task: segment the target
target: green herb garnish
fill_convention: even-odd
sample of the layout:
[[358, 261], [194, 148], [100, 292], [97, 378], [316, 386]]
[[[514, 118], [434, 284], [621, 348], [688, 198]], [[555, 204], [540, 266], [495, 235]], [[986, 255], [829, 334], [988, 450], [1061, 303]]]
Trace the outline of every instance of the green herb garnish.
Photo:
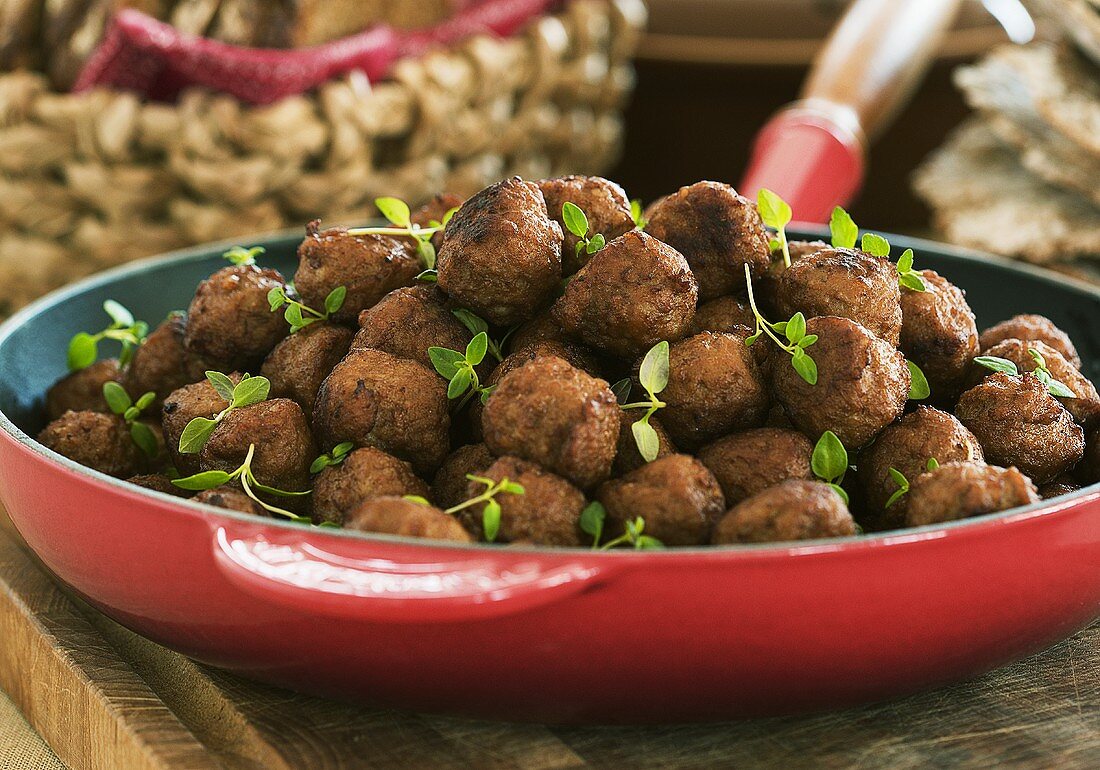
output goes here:
[[830, 429], [822, 434], [814, 448], [811, 459], [811, 469], [817, 478], [828, 485], [841, 497], [845, 504], [849, 503], [848, 493], [840, 486], [849, 468], [849, 460], [847, 452], [841, 441]]
[[434, 346], [428, 348], [428, 355], [437, 372], [448, 381], [447, 397], [452, 400], [462, 397], [459, 409], [475, 394], [479, 394], [483, 405], [487, 400], [496, 386], [483, 387], [480, 382], [476, 367], [481, 364], [487, 354], [489, 343], [487, 332], [479, 332], [470, 342], [464, 352]]
[[[459, 308], [451, 311], [453, 315], [474, 335], [482, 333], [489, 334], [489, 324], [483, 319], [467, 309]], [[488, 337], [488, 352], [500, 363], [504, 358], [501, 347], [509, 335], [505, 336], [499, 343]]]
[[830, 220], [831, 245], [835, 248], [854, 248], [859, 234], [858, 228], [851, 216], [841, 206], [836, 206], [833, 211]]
[[628, 401], [632, 388], [632, 384], [630, 378], [623, 378], [611, 385], [610, 388], [615, 396], [618, 403], [622, 404]]
[[324, 302], [324, 312], [318, 311], [287, 295], [285, 287], [279, 286], [270, 290], [267, 296], [271, 311], [274, 312], [286, 306], [284, 317], [290, 326], [291, 334], [295, 333], [318, 321], [328, 321], [332, 315], [341, 309], [346, 299], [347, 291], [346, 286], [338, 286], [329, 293]]
[[258, 482], [252, 469], [252, 463], [255, 451], [255, 445], [251, 443], [242, 465], [230, 473], [218, 470], [206, 471], [181, 479], [176, 479], [171, 482], [180, 488], [192, 491], [200, 491], [212, 489], [239, 480], [244, 493], [267, 511], [300, 523], [312, 523], [310, 518], [297, 515], [289, 511], [267, 503], [257, 496], [260, 492], [279, 497], [300, 497], [311, 494], [311, 491], [290, 492], [267, 486]]
[[501, 507], [499, 502], [495, 499], [497, 495], [503, 492], [508, 494], [521, 495], [526, 494], [523, 486], [504, 477], [499, 483], [489, 478], [468, 474], [465, 478], [485, 485], [486, 489], [480, 494], [446, 510], [449, 515], [481, 503], [485, 503], [482, 513], [482, 523], [485, 537], [488, 542], [494, 542], [499, 532], [501, 520]]
[[861, 250], [871, 255], [879, 257], [888, 258], [890, 253], [891, 248], [887, 239], [880, 235], [873, 233], [865, 233], [862, 238], [861, 243]]
[[900, 471], [892, 467], [889, 470], [889, 474], [899, 488], [889, 497], [883, 508], [889, 508], [910, 491], [910, 484], [907, 478]]
[[564, 202], [562, 210], [562, 218], [568, 231], [579, 239], [576, 248], [576, 256], [580, 256], [582, 250], [589, 255], [593, 255], [607, 244], [604, 235], [599, 233], [589, 236], [589, 230], [590, 226], [587, 217], [581, 208], [571, 202]]
[[[806, 334], [806, 319], [802, 313], [798, 312], [787, 321], [772, 324], [762, 315], [756, 305], [749, 266], [745, 264], [745, 273], [750, 305], [756, 319], [756, 331], [744, 341], [747, 346], [753, 345], [763, 334], [767, 334], [779, 347], [790, 355], [792, 367], [804, 381], [811, 385], [816, 385], [818, 378], [817, 362], [805, 351], [818, 341], [818, 335]], [[787, 341], [781, 340], [778, 334], [783, 334]]]
[[899, 285], [903, 288], [918, 292], [924, 292], [927, 288], [923, 278], [918, 271], [913, 270], [914, 257], [914, 253], [912, 249], [906, 249], [898, 260], [896, 267], [899, 277]]
[[394, 227], [378, 227], [352, 228], [347, 231], [347, 235], [356, 236], [373, 234], [412, 237], [417, 245], [417, 251], [424, 269], [418, 278], [428, 281], [436, 281], [436, 250], [432, 241], [432, 236], [444, 230], [457, 209], [451, 209], [446, 213], [441, 221], [431, 220], [426, 228], [412, 222], [410, 207], [404, 201], [391, 197], [382, 197], [374, 201], [376, 208]]
[[158, 454], [159, 446], [152, 429], [146, 424], [139, 421], [142, 412], [154, 402], [156, 397], [155, 392], [146, 392], [136, 402], [132, 401], [129, 395], [118, 382], [104, 382], [103, 391], [104, 398], [112, 413], [122, 418], [129, 428], [131, 437], [135, 445], [151, 458]]
[[925, 375], [918, 365], [910, 360], [906, 359], [906, 363], [911, 375], [911, 383], [908, 395], [908, 399], [913, 400], [922, 400], [928, 398], [931, 392], [929, 383]]
[[355, 447], [354, 442], [344, 442], [335, 446], [330, 453], [323, 454], [316, 458], [311, 465], [310, 470], [310, 474], [317, 474], [326, 468], [341, 465], [348, 455], [352, 452]]
[[237, 245], [222, 254], [224, 259], [237, 266], [255, 265], [257, 257], [265, 253], [266, 249], [261, 246], [247, 248]]
[[81, 370], [95, 363], [98, 358], [98, 343], [104, 339], [119, 341], [122, 347], [119, 359], [120, 366], [126, 366], [132, 359], [134, 351], [145, 341], [149, 331], [148, 323], [135, 320], [131, 312], [115, 300], [108, 300], [103, 303], [103, 309], [112, 320], [112, 324], [102, 331], [95, 334], [82, 332], [75, 335], [70, 341], [67, 353], [68, 368], [72, 371]]
[[644, 209], [640, 199], [631, 199], [630, 206], [631, 217], [637, 229], [642, 230], [648, 225], [648, 221], [644, 215]]
[[938, 461], [935, 457], [930, 457], [926, 463], [926, 471], [929, 472], [936, 470], [940, 465]]
[[200, 451], [221, 421], [233, 410], [265, 401], [268, 397], [270, 390], [270, 381], [264, 377], [255, 377], [245, 374], [239, 383], [235, 385], [229, 377], [217, 371], [206, 371], [207, 379], [222, 398], [229, 402], [228, 406], [212, 419], [197, 417], [189, 422], [181, 435], [178, 451], [183, 454], [194, 454]]
[[[1051, 395], [1064, 398], [1076, 398], [1076, 394], [1064, 384], [1054, 379], [1047, 368], [1045, 358], [1035, 348], [1029, 348], [1028, 352], [1037, 365], [1033, 373], [1045, 386]], [[979, 356], [974, 359], [975, 363], [994, 371], [1019, 377], [1020, 372], [1014, 362], [1003, 358], [992, 356]]]
[[641, 516], [634, 519], [626, 521], [624, 534], [607, 542], [598, 550], [609, 550], [621, 544], [629, 543], [635, 550], [652, 550], [664, 548], [664, 544], [656, 538], [644, 534], [645, 521]]
[[777, 248], [781, 249], [785, 266], [790, 268], [791, 262], [789, 247], [785, 232], [786, 225], [791, 221], [793, 214], [791, 207], [773, 191], [763, 188], [758, 193], [757, 206], [762, 220], [766, 226], [773, 228], [777, 231], [777, 237], [771, 244], [773, 250]]
[[597, 501], [592, 501], [583, 510], [579, 522], [581, 530], [593, 538], [592, 549], [598, 549], [603, 532], [606, 519], [606, 511], [603, 505]]
[[639, 381], [649, 397], [647, 401], [623, 404], [621, 409], [646, 409], [645, 414], [631, 426], [633, 436], [639, 452], [646, 462], [650, 462], [657, 458], [660, 447], [659, 437], [649, 421], [655, 412], [668, 405], [657, 397], [667, 386], [670, 372], [669, 345], [668, 341], [661, 341], [652, 347], [645, 355], [639, 369]]

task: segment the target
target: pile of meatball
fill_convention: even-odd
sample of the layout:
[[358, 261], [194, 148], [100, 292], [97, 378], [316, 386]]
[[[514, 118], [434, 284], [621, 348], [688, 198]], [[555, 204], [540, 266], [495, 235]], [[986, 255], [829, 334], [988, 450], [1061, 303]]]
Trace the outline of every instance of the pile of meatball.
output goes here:
[[[171, 478], [240, 467], [251, 447], [256, 481], [273, 488], [311, 494], [276, 501], [298, 515], [351, 530], [468, 542], [484, 540], [483, 503], [446, 513], [506, 478], [524, 490], [495, 496], [501, 512], [493, 542], [565, 547], [593, 545], [593, 535], [581, 527], [582, 512], [594, 502], [602, 504], [605, 543], [642, 518], [645, 533], [667, 547], [804, 540], [939, 523], [1020, 506], [1100, 481], [1100, 400], [1068, 336], [1042, 315], [1020, 315], [979, 333], [963, 291], [932, 270], [919, 271], [925, 291], [904, 288], [890, 259], [820, 242], [791, 242], [788, 267], [753, 202], [721, 182], [697, 182], [653, 203], [639, 223], [621, 186], [603, 178], [577, 176], [533, 182], [511, 177], [464, 200], [442, 195], [412, 217], [422, 227], [456, 208], [435, 242], [437, 282], [427, 281], [414, 237], [308, 226], [293, 281], [259, 263], [224, 266], [199, 285], [189, 307], [156, 327], [124, 367], [112, 358], [67, 375], [48, 392], [42, 444], [82, 464], [149, 489], [186, 496]], [[483, 318], [503, 353], [476, 366], [488, 400], [452, 398], [428, 353], [433, 346], [463, 352], [474, 335], [455, 309]], [[656, 459], [643, 459], [631, 427], [644, 412], [623, 407], [610, 384], [631, 379], [637, 401], [639, 361], [662, 340], [670, 343], [668, 382], [650, 422], [660, 439]], [[229, 405], [203, 374], [219, 371], [236, 383], [247, 373], [271, 380], [269, 399], [227, 413], [198, 453], [180, 453], [180, 437], [190, 420], [218, 416]], [[760, 313], [773, 323], [803, 313], [819, 378], [811, 385], [792, 368], [790, 355], [764, 336], [748, 346], [758, 320], [746, 301], [749, 275]], [[118, 381], [132, 398], [155, 392], [150, 419], [164, 448], [153, 458], [136, 449], [124, 420], [104, 405], [103, 384]], [[293, 334], [267, 297], [275, 287], [315, 309], [339, 286], [347, 289], [340, 311]], [[813, 448], [827, 430], [839, 438], [850, 456], [841, 494], [814, 473]], [[271, 514], [234, 482], [193, 496], [199, 502], [263, 516]], [[564, 225], [564, 203], [577, 205], [607, 244], [593, 253]], [[910, 399], [909, 359], [927, 375], [932, 395], [919, 403]], [[1033, 350], [1040, 352], [1050, 376], [1072, 390], [1075, 398], [1054, 397], [1039, 376]], [[1020, 374], [993, 372], [973, 360], [983, 354], [1013, 361]], [[352, 447], [317, 473], [310, 472], [316, 458], [343, 444]]]

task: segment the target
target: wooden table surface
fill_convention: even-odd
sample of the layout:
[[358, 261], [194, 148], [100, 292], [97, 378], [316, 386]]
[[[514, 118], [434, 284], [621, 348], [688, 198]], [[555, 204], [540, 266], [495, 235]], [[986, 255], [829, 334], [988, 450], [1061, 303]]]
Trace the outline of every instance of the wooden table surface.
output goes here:
[[478, 767], [494, 768], [661, 767], [684, 768], [744, 767], [977, 768], [1100, 768], [1100, 623], [1030, 659], [967, 683], [891, 703], [814, 716], [659, 728], [561, 728], [481, 722], [371, 709], [308, 697], [262, 685], [200, 665], [129, 632], [60, 589], [10, 530], [0, 525], [0, 684], [62, 761], [72, 769], [235, 768], [286, 770], [301, 768]]

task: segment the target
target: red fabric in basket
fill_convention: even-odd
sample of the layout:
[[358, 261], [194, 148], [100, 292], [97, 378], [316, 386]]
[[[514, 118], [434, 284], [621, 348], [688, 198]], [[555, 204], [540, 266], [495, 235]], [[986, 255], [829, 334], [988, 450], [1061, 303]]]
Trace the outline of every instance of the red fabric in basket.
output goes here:
[[432, 28], [405, 32], [383, 25], [325, 45], [295, 50], [246, 48], [181, 33], [172, 26], [135, 10], [123, 10], [115, 15], [102, 41], [85, 65], [73, 89], [76, 93], [100, 86], [136, 92], [151, 100], [172, 101], [187, 87], [199, 87], [227, 93], [246, 103], [265, 104], [308, 90], [349, 71], [363, 71], [372, 82], [386, 77], [395, 61], [406, 56], [418, 56], [436, 45], [449, 45], [475, 34], [511, 35], [558, 3], [554, 0], [467, 0], [458, 14]]

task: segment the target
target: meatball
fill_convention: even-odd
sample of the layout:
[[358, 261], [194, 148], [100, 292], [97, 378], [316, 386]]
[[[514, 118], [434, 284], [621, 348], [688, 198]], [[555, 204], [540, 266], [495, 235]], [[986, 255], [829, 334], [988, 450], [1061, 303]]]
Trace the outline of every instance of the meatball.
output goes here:
[[[617, 451], [613, 465], [613, 476], [622, 476], [643, 466], [647, 462], [641, 455], [638, 449], [636, 440], [632, 431], [632, 425], [643, 417], [645, 410], [639, 409], [621, 411], [620, 426]], [[657, 417], [651, 417], [649, 423], [657, 435], [658, 439], [657, 458], [676, 453], [677, 449], [672, 440]]]
[[[988, 348], [982, 355], [1003, 358], [1013, 362], [1021, 372], [1034, 372], [1039, 366], [1028, 350], [1033, 349], [1041, 355], [1052, 378], [1066, 386], [1075, 394], [1075, 398], [1057, 398], [1077, 422], [1088, 428], [1100, 421], [1100, 395], [1091, 381], [1086, 377], [1056, 349], [1041, 341], [1026, 341], [1008, 338]], [[988, 369], [976, 364], [972, 367], [974, 375], [983, 376], [989, 373]]]
[[416, 362], [370, 348], [351, 352], [327, 377], [318, 392], [313, 418], [318, 440], [327, 448], [348, 441], [365, 446], [373, 446], [411, 463], [419, 474], [429, 474], [436, 470], [448, 452], [450, 420], [448, 412], [447, 383], [433, 371]]
[[1068, 474], [1062, 474], [1062, 475], [1043, 485], [1038, 488], [1038, 493], [1041, 499], [1051, 499], [1077, 491], [1082, 487]]
[[[202, 471], [219, 470], [232, 473], [243, 463], [251, 445], [255, 447], [251, 465], [254, 477], [261, 484], [292, 493], [309, 490], [311, 479], [309, 468], [318, 454], [308, 422], [300, 406], [292, 400], [278, 398], [231, 410], [214, 430], [200, 452], [200, 467]], [[291, 505], [302, 498], [278, 498]]]
[[[185, 476], [197, 473], [199, 469], [198, 454], [180, 454], [179, 445], [184, 429], [194, 419], [199, 417], [212, 419], [230, 404], [220, 396], [209, 381], [204, 379], [200, 382], [185, 386], [172, 392], [165, 400], [162, 409], [162, 426], [166, 447], [174, 465], [181, 475]], [[233, 373], [229, 377], [235, 384], [240, 382], [241, 374]]]
[[313, 410], [319, 388], [326, 377], [346, 355], [352, 342], [353, 332], [345, 327], [318, 321], [287, 337], [272, 350], [262, 365], [261, 374], [271, 382], [270, 396], [294, 400], [300, 405], [307, 418], [312, 419]]
[[200, 283], [188, 309], [184, 343], [187, 353], [201, 359], [208, 368], [224, 371], [258, 369], [263, 359], [288, 332], [288, 326], [281, 314], [272, 312], [267, 297], [271, 289], [287, 287], [280, 272], [251, 265], [225, 267]]
[[962, 395], [956, 408], [956, 416], [978, 439], [989, 462], [1000, 465], [1015, 466], [1037, 483], [1044, 483], [1065, 472], [1080, 460], [1084, 451], [1084, 433], [1071, 416], [1049, 392], [1039, 379], [1029, 373], [1017, 376], [996, 372]]
[[431, 489], [431, 497], [441, 507], [450, 508], [465, 501], [468, 484], [467, 474], [484, 475], [484, 471], [493, 463], [495, 458], [483, 443], [462, 446], [450, 454], [435, 475]]
[[169, 477], [162, 474], [149, 474], [130, 477], [127, 482], [143, 488], [178, 497], [186, 498], [191, 496], [191, 492], [174, 485]]
[[454, 517], [432, 506], [393, 496], [374, 497], [361, 503], [349, 512], [345, 518], [344, 529], [375, 533], [468, 543], [474, 540]]
[[1038, 501], [1039, 497], [1031, 480], [1014, 467], [1006, 468], [970, 462], [946, 463], [912, 480], [905, 509], [906, 525], [917, 526], [946, 522], [1009, 509]]
[[154, 392], [156, 397], [155, 405], [159, 406], [169, 394], [193, 381], [188, 372], [188, 359], [184, 343], [186, 328], [186, 315], [177, 312], [172, 314], [153, 331], [149, 334], [145, 341], [134, 353], [132, 360], [126, 368], [122, 383], [126, 390], [136, 399], [147, 392]]
[[307, 225], [307, 236], [298, 249], [299, 264], [294, 279], [295, 288], [306, 305], [318, 309], [323, 308], [326, 297], [336, 288], [344, 286], [347, 292], [343, 306], [331, 317], [334, 322], [352, 324], [361, 311], [374, 305], [392, 290], [413, 284], [423, 268], [412, 239], [399, 240], [391, 236], [373, 234], [353, 236], [344, 228], [320, 229], [319, 220]]
[[86, 368], [72, 372], [61, 379], [48, 389], [46, 396], [46, 410], [48, 419], [55, 420], [68, 411], [91, 411], [109, 413], [109, 409], [103, 395], [103, 386], [108, 382], [119, 382], [122, 377], [117, 359], [105, 359], [96, 362]]
[[422, 284], [417, 286], [394, 290], [373, 307], [363, 311], [359, 317], [360, 329], [351, 345], [353, 349], [372, 348], [418, 362], [429, 368], [433, 366], [427, 349], [434, 346], [463, 351], [472, 336], [464, 325], [444, 306], [444, 298], [436, 285]]
[[[580, 516], [586, 503], [584, 494], [566, 480], [531, 463], [514, 457], [501, 457], [480, 475], [499, 483], [506, 479], [523, 487], [525, 494], [519, 495], [504, 491], [494, 496], [501, 508], [500, 525], [495, 542], [522, 542], [538, 545], [567, 547], [581, 545]], [[462, 511], [462, 520], [467, 529], [479, 540], [483, 537], [483, 505], [475, 505]], [[487, 489], [482, 482], [469, 481], [466, 493], [469, 500]]]
[[[792, 264], [797, 261], [805, 257], [823, 250], [827, 250], [832, 248], [829, 244], [821, 240], [806, 241], [804, 240], [792, 240], [788, 242], [788, 251]], [[782, 265], [782, 249], [777, 249], [773, 251], [773, 256]]]
[[540, 356], [503, 376], [485, 406], [482, 420], [485, 443], [496, 456], [510, 455], [535, 462], [586, 490], [608, 478], [616, 452], [620, 419], [620, 410], [614, 395], [605, 381], [590, 376], [556, 356]]
[[[436, 195], [415, 212], [412, 213], [411, 222], [423, 228], [429, 227], [433, 221], [442, 223], [448, 212], [459, 209], [464, 201], [464, 198], [456, 194], [444, 192]], [[438, 250], [442, 243], [443, 234], [441, 230], [432, 236], [432, 244]]]
[[1089, 433], [1083, 458], [1075, 469], [1075, 475], [1086, 485], [1100, 482], [1100, 428], [1096, 428]]
[[715, 476], [722, 488], [727, 505], [732, 506], [768, 488], [790, 479], [811, 480], [815, 477], [810, 466], [815, 445], [806, 437], [797, 431], [780, 428], [766, 427], [727, 435], [704, 447], [699, 453], [699, 459]]
[[930, 269], [919, 272], [926, 289], [922, 292], [905, 289], [900, 292], [903, 321], [900, 342], [901, 349], [926, 375], [934, 398], [941, 400], [954, 400], [964, 387], [963, 382], [970, 362], [979, 353], [978, 336], [974, 315], [966, 301], [964, 292]]
[[745, 286], [744, 267], [748, 264], [754, 278], [762, 276], [770, 264], [769, 237], [754, 203], [736, 192], [732, 186], [716, 182], [702, 181], [684, 188], [651, 206], [647, 230], [652, 236], [666, 243], [684, 255], [698, 283], [700, 299], [704, 301], [743, 290]]
[[623, 189], [616, 183], [597, 176], [568, 176], [561, 178], [542, 180], [537, 183], [544, 197], [549, 215], [561, 226], [564, 237], [562, 248], [563, 272], [568, 275], [574, 273], [586, 264], [590, 256], [582, 248], [578, 254], [579, 238], [568, 231], [562, 216], [564, 203], [570, 202], [576, 205], [585, 213], [589, 226], [588, 237], [601, 233], [608, 242], [635, 228], [631, 212], [630, 203]]
[[751, 335], [755, 329], [756, 319], [748, 304], [732, 296], [724, 296], [699, 305], [687, 332], [689, 336], [708, 331], [738, 335], [744, 337]]
[[124, 479], [132, 476], [141, 471], [144, 464], [143, 456], [132, 440], [128, 426], [122, 419], [114, 415], [88, 411], [68, 411], [45, 427], [38, 435], [38, 441], [48, 448], [80, 464], [114, 477]]
[[678, 340], [684, 335], [693, 317], [698, 297], [697, 283], [686, 261], [676, 250], [641, 231], [632, 231], [606, 244], [571, 280], [553, 308], [553, 315], [566, 333], [580, 338], [588, 345], [628, 359], [638, 357], [660, 340]]
[[769, 409], [770, 399], [764, 371], [742, 337], [729, 334], [706, 332], [671, 345], [669, 355], [670, 368], [667, 388], [658, 397], [668, 405], [659, 412], [660, 420], [678, 447], [694, 448], [730, 432], [763, 425]]
[[783, 542], [855, 535], [856, 531], [855, 522], [839, 494], [826, 484], [815, 481], [791, 479], [765, 489], [733, 506], [716, 525], [711, 540], [712, 544]]
[[445, 231], [437, 262], [438, 286], [452, 298], [493, 324], [510, 325], [529, 319], [554, 296], [560, 287], [562, 230], [548, 215], [543, 196], [535, 184], [514, 177], [486, 188], [464, 203], [451, 219]]
[[953, 462], [983, 462], [984, 455], [976, 437], [952, 415], [927, 406], [920, 406], [896, 423], [886, 428], [860, 458], [859, 469], [868, 507], [875, 513], [886, 513], [880, 526], [888, 528], [900, 526], [904, 523], [904, 497], [886, 509], [886, 503], [899, 487], [890, 473], [891, 468], [896, 469], [910, 482], [928, 469], [930, 459], [942, 464]]
[[511, 352], [517, 352], [536, 343], [543, 342], [569, 342], [569, 338], [549, 310], [539, 314], [532, 319], [518, 326], [509, 337], [508, 345]]
[[410, 464], [373, 447], [364, 447], [351, 452], [340, 465], [326, 467], [315, 479], [312, 498], [312, 516], [315, 523], [328, 522], [342, 524], [346, 513], [362, 502], [373, 497], [414, 495], [428, 498], [429, 492], [427, 484], [415, 475]]
[[270, 515], [265, 509], [241, 490], [232, 486], [222, 486], [211, 489], [201, 491], [191, 499], [196, 502], [242, 513], [265, 517]]
[[901, 296], [896, 268], [888, 260], [854, 249], [829, 248], [808, 254], [784, 270], [778, 281], [775, 298], [778, 312], [785, 319], [800, 311], [807, 317], [836, 316], [856, 321], [874, 334], [895, 346], [899, 344], [902, 326]]
[[810, 385], [793, 369], [790, 358], [784, 353], [777, 353], [769, 357], [775, 394], [794, 424], [807, 435], [818, 436], [831, 429], [848, 449], [854, 449], [867, 444], [888, 425], [901, 416], [908, 397], [911, 378], [904, 356], [895, 348], [856, 322], [846, 318], [825, 316], [810, 319], [807, 323], [807, 334], [818, 334], [818, 341], [806, 350], [817, 366], [818, 378], [816, 385]]
[[1046, 317], [1033, 314], [1021, 314], [993, 326], [983, 331], [980, 337], [980, 346], [983, 351], [1004, 340], [1013, 338], [1028, 341], [1040, 341], [1059, 351], [1068, 362], [1079, 369], [1082, 363], [1079, 355], [1069, 336]]
[[606, 530], [610, 538], [624, 531], [626, 522], [641, 516], [645, 523], [644, 533], [658, 539], [666, 546], [686, 546], [706, 544], [715, 523], [725, 510], [725, 502], [719, 482], [697, 458], [682, 454], [672, 454], [655, 460], [620, 478], [605, 482], [598, 490], [597, 497], [607, 512]]

